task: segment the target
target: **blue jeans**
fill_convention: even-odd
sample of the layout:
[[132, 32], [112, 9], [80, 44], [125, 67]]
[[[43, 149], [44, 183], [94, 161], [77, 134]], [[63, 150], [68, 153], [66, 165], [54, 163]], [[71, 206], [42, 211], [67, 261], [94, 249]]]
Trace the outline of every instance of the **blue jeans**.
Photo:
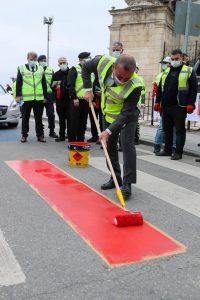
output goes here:
[[[155, 137], [154, 144], [158, 145], [162, 145], [164, 142], [164, 134], [163, 127], [162, 116], [160, 119], [160, 123], [157, 129], [157, 131]], [[176, 130], [174, 126], [173, 129], [173, 147], [176, 147]]]

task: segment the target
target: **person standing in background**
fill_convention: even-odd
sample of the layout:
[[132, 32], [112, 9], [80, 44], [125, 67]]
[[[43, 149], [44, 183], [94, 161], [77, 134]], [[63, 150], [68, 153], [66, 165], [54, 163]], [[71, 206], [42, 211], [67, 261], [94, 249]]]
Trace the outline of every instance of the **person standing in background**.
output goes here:
[[39, 142], [45, 143], [43, 126], [42, 121], [43, 108], [47, 98], [47, 88], [46, 81], [43, 68], [38, 66], [37, 57], [38, 59], [37, 53], [32, 51], [27, 54], [28, 63], [20, 66], [18, 68], [16, 83], [16, 102], [18, 103], [23, 102], [22, 125], [22, 135], [21, 142], [25, 143], [27, 140], [29, 129], [29, 121], [32, 108], [33, 109], [35, 121], [35, 126], [37, 138]]
[[46, 114], [48, 118], [48, 127], [50, 131], [49, 132], [49, 136], [53, 138], [58, 138], [58, 136], [55, 132], [55, 120], [54, 103], [54, 99], [51, 86], [54, 72], [53, 71], [50, 67], [47, 66], [47, 60], [45, 55], [40, 55], [38, 58], [39, 67], [40, 66], [43, 68], [46, 80], [47, 86], [47, 102], [43, 104], [46, 110]]
[[69, 70], [68, 65], [67, 59], [64, 57], [60, 57], [58, 60], [58, 65], [60, 69], [53, 75], [53, 79], [52, 88], [54, 96], [54, 99], [56, 99], [56, 109], [59, 119], [59, 137], [54, 140], [57, 142], [65, 141], [66, 119], [67, 121], [67, 133], [69, 136], [69, 128], [70, 116], [69, 118], [70, 102], [69, 95], [67, 87], [67, 79]]

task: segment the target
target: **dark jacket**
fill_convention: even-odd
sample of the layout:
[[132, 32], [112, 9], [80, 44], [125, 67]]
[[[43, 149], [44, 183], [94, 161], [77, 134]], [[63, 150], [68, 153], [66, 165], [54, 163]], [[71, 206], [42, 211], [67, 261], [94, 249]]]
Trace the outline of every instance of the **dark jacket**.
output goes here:
[[[130, 122], [136, 121], [138, 120], [139, 112], [137, 106], [140, 96], [142, 88], [138, 87], [125, 99], [121, 113], [117, 116], [117, 118], [108, 128], [112, 133], [115, 132], [120, 131], [123, 126]], [[95, 77], [98, 76], [97, 73], [97, 66], [100, 59], [101, 58], [95, 58], [90, 61], [83, 64], [82, 71], [82, 75], [84, 86], [85, 89], [92, 88], [92, 86], [90, 78], [91, 73], [95, 73]], [[111, 66], [107, 73], [106, 77], [107, 77], [112, 73], [112, 69]], [[115, 84], [112, 85], [115, 86]]]
[[[69, 70], [69, 68], [65, 71], [58, 70], [58, 71], [54, 73], [53, 79], [53, 83], [55, 81], [61, 81], [61, 85], [60, 83], [61, 89], [61, 96], [59, 101], [69, 101], [69, 94], [67, 86], [67, 81]], [[56, 91], [55, 86], [51, 88], [54, 94], [55, 100], [56, 98]]]
[[195, 101], [196, 101], [197, 91], [198, 89], [196, 76], [193, 70], [188, 80], [189, 91], [178, 91], [178, 80], [180, 72], [182, 68], [182, 66], [178, 68], [175, 68], [171, 67], [169, 73], [166, 78], [163, 91], [162, 90], [162, 76], [161, 78], [156, 96], [156, 103], [161, 103], [162, 106], [165, 107], [178, 104], [181, 106], [194, 105]]
[[[16, 97], [21, 97], [22, 95], [22, 91], [23, 79], [21, 74], [19, 70], [18, 70], [16, 82]], [[42, 80], [42, 85], [44, 97], [44, 99], [47, 99], [47, 87], [45, 75], [43, 75]], [[25, 64], [25, 65], [28, 70], [33, 71], [29, 69], [29, 65], [27, 64]], [[36, 65], [36, 69], [37, 71], [37, 67]], [[34, 98], [33, 100], [35, 100]]]

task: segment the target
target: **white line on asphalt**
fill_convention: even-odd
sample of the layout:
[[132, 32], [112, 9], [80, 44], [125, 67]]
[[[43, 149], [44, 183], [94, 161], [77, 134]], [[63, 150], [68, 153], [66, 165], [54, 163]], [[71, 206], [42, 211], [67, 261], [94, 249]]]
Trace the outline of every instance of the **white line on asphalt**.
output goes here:
[[200, 179], [200, 168], [198, 167], [189, 165], [180, 161], [174, 161], [170, 160], [170, 157], [161, 157], [150, 155], [146, 156], [138, 156], [137, 158], [144, 161], [155, 164], [161, 167], [165, 167], [176, 171], [181, 172], [187, 175], [193, 176]]
[[[136, 187], [143, 191], [148, 193], [160, 200], [164, 201], [171, 204], [192, 214], [200, 218], [200, 194], [187, 189], [178, 185], [171, 183], [166, 180], [164, 180], [141, 171], [137, 171], [137, 182]], [[96, 157], [94, 158], [90, 158], [90, 164], [91, 166], [100, 170], [105, 173], [110, 173], [107, 169], [104, 157]], [[174, 170], [176, 170], [176, 166], [174, 163]], [[193, 168], [193, 166], [190, 167]]]
[[24, 283], [25, 281], [25, 276], [20, 267], [12, 252], [12, 251], [6, 241], [1, 230], [0, 231], [0, 285], [5, 286], [15, 285], [17, 284]]

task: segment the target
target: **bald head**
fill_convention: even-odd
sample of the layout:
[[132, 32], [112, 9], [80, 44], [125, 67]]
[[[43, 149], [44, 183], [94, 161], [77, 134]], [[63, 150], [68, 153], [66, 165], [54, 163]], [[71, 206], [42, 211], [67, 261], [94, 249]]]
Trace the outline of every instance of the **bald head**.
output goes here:
[[114, 76], [118, 81], [119, 82], [124, 83], [130, 80], [136, 68], [136, 62], [134, 58], [132, 56], [128, 55], [122, 55], [116, 60], [115, 64], [112, 67], [112, 69]]
[[131, 56], [126, 54], [121, 55], [118, 59], [117, 59], [115, 63], [115, 67], [117, 67], [117, 65], [121, 64], [123, 67], [125, 71], [129, 71], [133, 70], [133, 72], [136, 68], [136, 63], [135, 59]]

